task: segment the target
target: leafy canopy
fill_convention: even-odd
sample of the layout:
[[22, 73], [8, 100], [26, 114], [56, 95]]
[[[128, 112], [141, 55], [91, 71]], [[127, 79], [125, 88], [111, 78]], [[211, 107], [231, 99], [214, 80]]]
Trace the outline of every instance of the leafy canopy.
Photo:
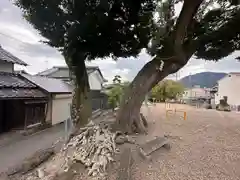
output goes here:
[[70, 54], [76, 52], [80, 53], [84, 58], [91, 59], [108, 56], [117, 57], [124, 57], [132, 55], [136, 55], [140, 52], [142, 48], [146, 47], [151, 37], [151, 27], [153, 14], [152, 13], [155, 8], [154, 0], [15, 0], [17, 6], [21, 8], [24, 13], [24, 17], [45, 37], [48, 39], [48, 44], [59, 49], [67, 54]]
[[[149, 53], [153, 55], [166, 56], [171, 56], [174, 47], [182, 50], [186, 57], [190, 58], [193, 54], [198, 58], [209, 60], [217, 60], [227, 56], [233, 52], [240, 49], [240, 9], [239, 5], [240, 1], [236, 0], [169, 0], [160, 2], [157, 7], [157, 13], [158, 17], [151, 42], [152, 46], [148, 48]], [[175, 7], [182, 7], [180, 14], [177, 12], [180, 10]], [[191, 18], [188, 22], [187, 20], [190, 15]], [[201, 3], [198, 8], [198, 4]]]
[[115, 75], [113, 79], [113, 83], [115, 84], [119, 83], [117, 84], [121, 84], [121, 76], [119, 75]]
[[[210, 60], [217, 60], [227, 56], [233, 52], [240, 49], [240, 28], [239, 24], [240, 20], [239, 0], [15, 0], [16, 4], [23, 10], [25, 18], [45, 37], [49, 40], [48, 43], [52, 46], [58, 48], [68, 55], [76, 52], [81, 54], [81, 59], [93, 59], [97, 57], [103, 57], [107, 56], [118, 57], [136, 56], [143, 48], [147, 48], [149, 53], [158, 57], [163, 57], [180, 56], [189, 59], [193, 54], [198, 58]], [[78, 61], [80, 58], [74, 58]], [[181, 10], [179, 14], [179, 7]]]

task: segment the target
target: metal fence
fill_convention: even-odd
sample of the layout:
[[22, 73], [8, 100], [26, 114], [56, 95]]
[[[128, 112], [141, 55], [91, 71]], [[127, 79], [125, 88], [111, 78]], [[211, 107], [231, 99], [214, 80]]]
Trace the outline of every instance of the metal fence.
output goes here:
[[239, 112], [240, 110], [240, 105], [230, 105], [230, 107], [231, 111], [235, 111]]
[[200, 107], [201, 107], [206, 103], [210, 101], [206, 99], [194, 98], [193, 99], [189, 99], [185, 100], [186, 104], [193, 106]]

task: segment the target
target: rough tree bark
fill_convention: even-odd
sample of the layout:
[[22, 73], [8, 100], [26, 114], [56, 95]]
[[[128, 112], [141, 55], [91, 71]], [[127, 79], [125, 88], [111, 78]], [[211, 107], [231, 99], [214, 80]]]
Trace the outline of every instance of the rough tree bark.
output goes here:
[[132, 133], [133, 129], [132, 125], [135, 125], [136, 131], [140, 133], [146, 132], [145, 126], [144, 126], [140, 116], [140, 109], [144, 100], [145, 95], [160, 81], [168, 75], [177, 71], [187, 63], [182, 64], [178, 64], [172, 63], [177, 60], [173, 57], [164, 63], [163, 69], [161, 71], [159, 68], [161, 61], [154, 59], [146, 64], [140, 71], [134, 79], [130, 85], [125, 91], [122, 103], [118, 112], [117, 121], [117, 126], [123, 131], [128, 133]]
[[89, 84], [87, 71], [86, 66], [84, 60], [86, 59], [80, 59], [78, 54], [75, 54], [71, 57], [77, 60], [72, 60], [72, 65], [69, 65], [69, 68], [72, 74], [73, 74], [72, 79], [74, 84], [74, 88], [72, 100], [71, 113], [71, 117], [73, 121], [74, 129], [73, 128], [73, 133], [77, 132], [79, 128], [87, 124], [90, 116], [91, 114], [91, 109], [90, 92], [90, 88]]
[[[159, 53], [154, 59], [146, 64], [140, 71], [127, 89], [124, 95], [120, 108], [118, 112], [116, 124], [117, 128], [127, 133], [132, 133], [133, 129], [134, 124], [137, 132], [147, 132], [140, 117], [140, 109], [145, 96], [157, 83], [163, 79], [168, 75], [176, 72], [184, 66], [188, 61], [194, 52], [194, 48], [188, 46], [193, 42], [188, 43], [188, 45], [184, 44], [184, 39], [187, 33], [187, 28], [191, 23], [193, 18], [197, 12], [198, 9], [203, 0], [185, 0], [181, 12], [174, 28], [174, 31], [169, 35], [168, 40], [171, 46], [167, 47], [167, 51], [169, 51], [172, 53], [167, 53], [169, 58], [164, 59], [160, 57], [166, 53]], [[164, 62], [164, 66], [162, 70], [159, 69], [162, 60]]]

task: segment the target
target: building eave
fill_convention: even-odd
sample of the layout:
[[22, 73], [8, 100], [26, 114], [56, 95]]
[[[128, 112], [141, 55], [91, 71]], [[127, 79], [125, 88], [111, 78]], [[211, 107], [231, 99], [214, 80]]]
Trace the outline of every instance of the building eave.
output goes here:
[[28, 66], [28, 64], [23, 61], [9, 52], [4, 49], [0, 46], [0, 61], [2, 61], [15, 64], [26, 66]]

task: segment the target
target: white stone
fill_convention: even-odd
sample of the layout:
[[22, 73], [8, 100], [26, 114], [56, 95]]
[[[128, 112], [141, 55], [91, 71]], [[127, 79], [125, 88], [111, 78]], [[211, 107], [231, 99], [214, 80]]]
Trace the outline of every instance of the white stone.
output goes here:
[[39, 178], [43, 178], [44, 176], [44, 171], [41, 169], [37, 169], [37, 174]]

